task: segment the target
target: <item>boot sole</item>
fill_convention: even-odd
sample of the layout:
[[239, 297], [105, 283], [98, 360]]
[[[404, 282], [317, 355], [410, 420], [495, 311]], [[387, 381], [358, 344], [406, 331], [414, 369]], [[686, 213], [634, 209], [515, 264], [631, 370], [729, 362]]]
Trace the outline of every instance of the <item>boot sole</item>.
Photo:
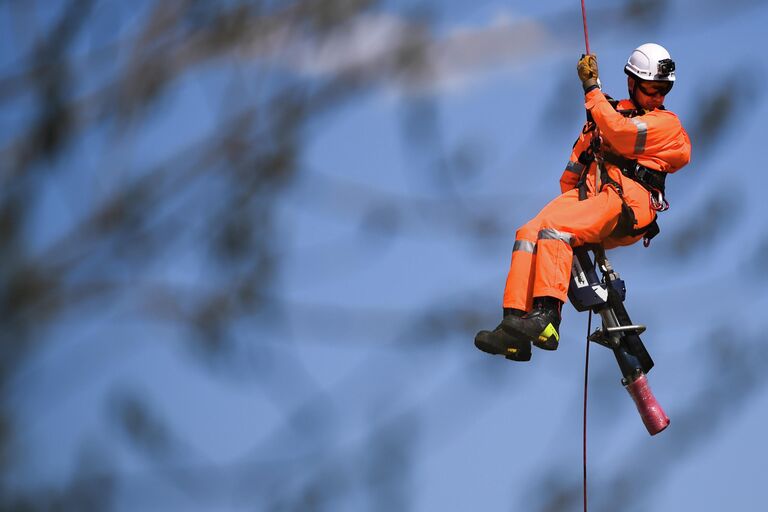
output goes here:
[[549, 351], [556, 351], [559, 345], [558, 341], [557, 341], [550, 338], [545, 341], [540, 341], [538, 338], [536, 341], [532, 341], [533, 345], [541, 349]]
[[497, 346], [476, 338], [474, 342], [476, 347], [483, 352], [494, 355], [503, 355], [506, 359], [514, 361], [525, 362], [531, 360], [531, 355], [530, 351], [525, 351], [514, 347], [510, 347], [505, 350], [501, 350]]

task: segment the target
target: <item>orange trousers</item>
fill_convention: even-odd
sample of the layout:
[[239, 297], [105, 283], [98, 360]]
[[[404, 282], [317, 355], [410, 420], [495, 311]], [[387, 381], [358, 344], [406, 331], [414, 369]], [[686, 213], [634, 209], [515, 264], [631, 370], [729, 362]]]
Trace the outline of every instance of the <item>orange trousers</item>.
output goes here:
[[[610, 236], [618, 221], [622, 208], [622, 200], [612, 187], [604, 186], [600, 192], [580, 202], [577, 189], [565, 192], [546, 205], [536, 216], [517, 231], [503, 298], [503, 307], [528, 311], [532, 309], [533, 298], [547, 296], [566, 302], [573, 257], [572, 247], [588, 243], [602, 243], [607, 248], [633, 244], [643, 236], [618, 238]], [[639, 226], [649, 225], [656, 213], [651, 209], [648, 193], [638, 184], [624, 180], [623, 187], [625, 200], [635, 214]]]

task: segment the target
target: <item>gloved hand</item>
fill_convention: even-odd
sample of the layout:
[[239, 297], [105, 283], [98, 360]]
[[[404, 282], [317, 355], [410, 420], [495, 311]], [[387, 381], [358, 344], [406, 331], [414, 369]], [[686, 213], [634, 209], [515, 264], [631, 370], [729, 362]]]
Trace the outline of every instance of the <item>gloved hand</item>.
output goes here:
[[597, 60], [596, 56], [592, 54], [583, 55], [578, 62], [577, 67], [577, 71], [585, 92], [587, 92], [592, 89], [600, 86]]

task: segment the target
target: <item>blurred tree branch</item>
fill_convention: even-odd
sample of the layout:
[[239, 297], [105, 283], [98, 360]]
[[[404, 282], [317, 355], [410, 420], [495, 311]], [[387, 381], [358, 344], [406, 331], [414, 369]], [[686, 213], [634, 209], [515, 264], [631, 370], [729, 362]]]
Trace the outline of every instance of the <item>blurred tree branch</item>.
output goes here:
[[[300, 52], [335, 38], [376, 4], [367, 0], [215, 3], [180, 0], [150, 3], [136, 27], [93, 45], [83, 53], [80, 47], [88, 31], [96, 32], [94, 8], [99, 16], [116, 4], [84, 1], [65, 2], [58, 17], [0, 80], [0, 102], [14, 109], [18, 125], [1, 139], [0, 258], [2, 353], [0, 368], [0, 452], [3, 464], [0, 474], [0, 507], [11, 509], [103, 510], [109, 500], [109, 487], [98, 484], [99, 497], [73, 489], [64, 502], [54, 496], [33, 498], [13, 489], [6, 477], [18, 454], [10, 384], [34, 348], [56, 340], [45, 336], [49, 326], [73, 311], [98, 321], [98, 305], [136, 296], [150, 306], [136, 310], [155, 317], [159, 298], [165, 311], [185, 311], [168, 319], [190, 327], [213, 353], [234, 349], [225, 342], [231, 322], [257, 313], [274, 299], [268, 292], [276, 275], [276, 254], [281, 250], [272, 212], [282, 192], [296, 180], [305, 135], [325, 114], [387, 76], [411, 73], [418, 43], [406, 33], [371, 62], [356, 63], [309, 76], [285, 63], [286, 51]], [[169, 103], [188, 78], [204, 73], [215, 62], [215, 70], [242, 82], [255, 72], [259, 82], [238, 88], [252, 94], [224, 98], [228, 108], [211, 112], [219, 125], [208, 135], [170, 156], [159, 146], [147, 164], [131, 167], [121, 183], [95, 196], [79, 189], [82, 178], [67, 169], [69, 162], [83, 162], [82, 150], [108, 153], [114, 145], [131, 152], [129, 133], [138, 134], [153, 123], [153, 113]], [[207, 281], [190, 295], [173, 293], [141, 298], [130, 285], [190, 251], [209, 270]], [[159, 455], [176, 442], [162, 416], [149, 416], [140, 396], [119, 401], [114, 412], [130, 434], [131, 442]], [[73, 205], [74, 221], [41, 227], [39, 217], [51, 214], [42, 194], [54, 178]], [[120, 162], [109, 162], [106, 168], [81, 170], [87, 175], [114, 173]], [[42, 229], [46, 233], [42, 245], [28, 242]], [[90, 142], [96, 133], [103, 134], [102, 143]]]

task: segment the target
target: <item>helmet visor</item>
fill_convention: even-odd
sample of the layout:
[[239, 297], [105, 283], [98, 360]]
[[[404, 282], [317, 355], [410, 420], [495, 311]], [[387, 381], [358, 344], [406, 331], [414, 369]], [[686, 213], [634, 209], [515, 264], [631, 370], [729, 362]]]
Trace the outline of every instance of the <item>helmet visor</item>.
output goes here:
[[665, 96], [669, 93], [675, 82], [667, 81], [646, 81], [638, 80], [637, 85], [638, 89], [646, 96]]

